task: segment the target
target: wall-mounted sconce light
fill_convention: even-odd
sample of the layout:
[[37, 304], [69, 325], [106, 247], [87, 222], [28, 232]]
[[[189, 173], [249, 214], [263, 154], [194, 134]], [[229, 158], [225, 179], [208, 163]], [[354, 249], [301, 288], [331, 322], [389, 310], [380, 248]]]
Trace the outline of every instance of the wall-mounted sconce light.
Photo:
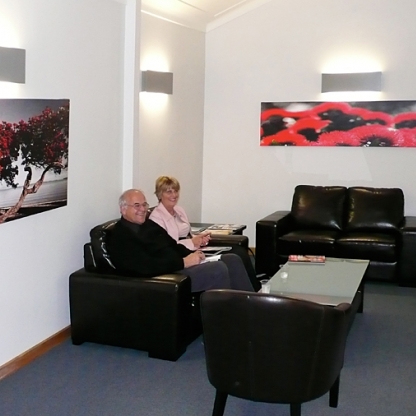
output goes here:
[[335, 73], [331, 74], [325, 73], [322, 74], [321, 93], [331, 92], [352, 91], [381, 91], [381, 84], [382, 72], [365, 72], [361, 73]]
[[142, 91], [156, 93], [173, 94], [173, 73], [168, 72], [148, 71], [142, 71]]
[[0, 47], [0, 81], [12, 82], [17, 83], [25, 83], [25, 59], [26, 51], [23, 49]]

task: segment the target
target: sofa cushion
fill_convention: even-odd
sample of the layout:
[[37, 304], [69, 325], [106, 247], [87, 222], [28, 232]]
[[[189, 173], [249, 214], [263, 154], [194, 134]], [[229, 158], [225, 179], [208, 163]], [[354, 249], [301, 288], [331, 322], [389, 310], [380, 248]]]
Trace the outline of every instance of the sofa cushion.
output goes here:
[[398, 261], [398, 246], [395, 235], [386, 233], [366, 232], [347, 232], [338, 239], [335, 244], [335, 249], [339, 257], [354, 259], [365, 259], [378, 262], [393, 263]]
[[404, 219], [404, 198], [403, 191], [398, 188], [380, 188], [358, 187], [350, 187], [347, 193], [347, 203], [348, 215], [346, 228], [350, 231], [353, 230], [397, 230]]
[[338, 186], [321, 186], [299, 185], [295, 189], [292, 204], [291, 213], [296, 223], [296, 228], [315, 228], [341, 230], [343, 225], [343, 220], [344, 206], [347, 188]]
[[339, 232], [328, 230], [299, 230], [291, 232], [280, 237], [277, 242], [277, 250], [279, 254], [288, 255], [294, 254], [313, 255], [319, 255], [332, 256], [334, 253], [334, 245]]

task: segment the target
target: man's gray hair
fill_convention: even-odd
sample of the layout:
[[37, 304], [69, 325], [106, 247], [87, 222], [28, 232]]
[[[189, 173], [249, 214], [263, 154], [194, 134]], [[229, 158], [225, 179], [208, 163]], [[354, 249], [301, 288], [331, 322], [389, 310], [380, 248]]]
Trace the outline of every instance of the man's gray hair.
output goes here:
[[119, 202], [119, 207], [121, 208], [127, 205], [126, 196], [131, 192], [139, 192], [143, 194], [144, 196], [144, 192], [142, 190], [138, 189], [137, 189], [131, 188], [133, 189], [129, 189], [123, 192], [119, 198], [118, 204]]

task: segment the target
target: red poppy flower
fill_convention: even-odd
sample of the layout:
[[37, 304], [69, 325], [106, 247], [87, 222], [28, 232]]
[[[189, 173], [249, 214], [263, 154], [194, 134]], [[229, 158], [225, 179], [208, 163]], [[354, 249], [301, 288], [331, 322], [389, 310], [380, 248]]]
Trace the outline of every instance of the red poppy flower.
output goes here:
[[416, 127], [416, 113], [414, 112], [406, 112], [408, 113], [403, 113], [399, 114], [394, 117], [394, 123], [395, 127], [400, 129], [403, 128], [412, 128]]
[[340, 102], [325, 102], [317, 105], [313, 108], [311, 109], [311, 113], [314, 115], [319, 115], [328, 111], [333, 110], [338, 110], [342, 112], [347, 114], [351, 111], [351, 107], [348, 103]]
[[395, 129], [380, 125], [371, 125], [365, 126], [357, 127], [354, 132], [360, 140], [361, 146], [368, 147], [385, 147], [398, 146], [398, 144], [402, 139], [399, 137], [400, 133]]
[[306, 140], [305, 136], [291, 132], [288, 130], [284, 130], [274, 135], [267, 136], [261, 139], [260, 144], [262, 146], [306, 146], [310, 145], [310, 142]]
[[261, 121], [265, 121], [274, 116], [277, 116], [282, 118], [287, 117], [296, 118], [296, 119], [304, 117], [310, 116], [310, 110], [300, 111], [289, 111], [285, 109], [281, 108], [272, 108], [264, 110], [261, 113]]
[[314, 129], [315, 131], [319, 132], [324, 128], [331, 123], [329, 120], [322, 120], [317, 117], [313, 117], [315, 118], [309, 117], [311, 118], [303, 118], [295, 122], [290, 128], [293, 132], [298, 132], [298, 131], [303, 129], [308, 128]]
[[403, 147], [416, 147], [416, 128], [401, 128], [403, 129], [398, 129], [396, 130], [397, 134], [395, 139], [396, 143], [395, 147], [396, 146]]
[[393, 117], [389, 114], [384, 112], [373, 111], [363, 108], [356, 107], [352, 107], [349, 114], [357, 115], [367, 122], [371, 122], [371, 124], [381, 124], [389, 126], [392, 126], [394, 121]]
[[360, 146], [360, 142], [359, 139], [352, 129], [348, 131], [343, 131], [337, 130], [330, 132], [326, 133], [322, 133], [319, 137], [318, 141], [310, 144], [313, 146]]

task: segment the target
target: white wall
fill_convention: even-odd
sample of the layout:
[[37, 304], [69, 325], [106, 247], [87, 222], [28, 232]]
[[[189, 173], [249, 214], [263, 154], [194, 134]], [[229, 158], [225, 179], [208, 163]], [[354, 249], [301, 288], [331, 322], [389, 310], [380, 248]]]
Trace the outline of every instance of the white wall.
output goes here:
[[185, 208], [191, 221], [199, 221], [201, 213], [202, 183], [203, 112], [204, 96], [205, 34], [201, 32], [162, 20], [142, 13], [141, 24], [141, 69], [168, 71], [173, 73], [173, 95], [140, 93], [139, 128], [139, 140], [135, 156], [134, 185], [144, 190], [150, 204], [155, 205], [157, 201], [153, 193], [155, 180], [160, 175], [174, 176], [181, 182], [181, 205]]
[[6, 362], [69, 325], [68, 290], [68, 274], [83, 266], [82, 247], [89, 238], [88, 232], [93, 225], [118, 215], [117, 202], [122, 182], [122, 73], [124, 18], [124, 5], [112, 0], [0, 0], [0, 46], [23, 47], [27, 50], [26, 84], [19, 86], [0, 83], [0, 98], [70, 98], [70, 122], [68, 206], [0, 225], [1, 270], [0, 277], [0, 366]]
[[383, 71], [384, 82], [383, 93], [376, 99], [395, 100], [416, 99], [416, 47], [413, 41], [416, 36], [416, 27], [414, 23], [414, 2], [410, 0], [355, 0], [343, 1], [323, 0], [311, 2], [296, 0], [285, 2], [275, 0], [267, 3], [252, 11], [208, 32], [206, 38], [205, 126], [204, 132], [202, 220], [245, 223], [249, 226], [246, 235], [250, 236], [250, 245], [255, 245], [255, 221], [278, 209], [289, 209], [294, 187], [298, 184], [398, 187], [404, 189], [407, 214], [416, 215], [416, 192], [413, 173], [416, 156], [416, 148], [309, 148], [259, 147], [259, 125], [260, 105], [261, 101], [325, 101], [320, 92], [320, 73], [337, 60], [344, 60], [360, 69], [377, 69]]
[[[415, 70], [413, 0], [321, 1], [313, 3], [297, 0], [286, 3], [275, 0], [210, 31], [206, 34], [144, 15], [137, 35], [131, 29], [132, 43], [142, 37], [140, 64], [142, 69], [168, 70], [174, 73], [174, 93], [161, 104], [152, 102], [141, 92], [139, 111], [132, 95], [129, 112], [136, 120], [123, 120], [123, 92], [124, 4], [111, 0], [0, 0], [0, 46], [24, 47], [27, 51], [27, 83], [21, 86], [0, 84], [0, 98], [67, 98], [71, 99], [69, 167], [69, 201], [66, 207], [0, 225], [1, 270], [0, 279], [0, 366], [69, 324], [67, 276], [82, 265], [82, 245], [89, 239], [88, 232], [95, 224], [118, 215], [116, 203], [123, 186], [129, 182], [130, 167], [123, 173], [123, 166], [132, 165], [133, 186], [144, 188], [150, 202], [157, 202], [153, 195], [154, 180], [161, 174], [175, 175], [182, 184], [181, 202], [193, 221], [200, 220], [202, 199], [202, 221], [242, 222], [248, 225], [247, 233], [253, 246], [255, 221], [273, 210], [289, 208], [294, 186], [300, 183], [381, 186], [401, 186], [405, 192], [407, 213], [416, 215], [416, 197], [412, 175], [416, 149], [306, 148], [259, 148], [259, 117], [261, 101], [323, 100], [320, 94], [320, 73], [333, 57], [346, 57], [353, 61], [377, 62], [384, 74], [384, 92], [379, 99], [415, 99]], [[128, 123], [132, 135], [139, 123], [140, 140], [123, 139], [123, 128]], [[134, 0], [126, 0], [127, 5], [135, 9]]]

